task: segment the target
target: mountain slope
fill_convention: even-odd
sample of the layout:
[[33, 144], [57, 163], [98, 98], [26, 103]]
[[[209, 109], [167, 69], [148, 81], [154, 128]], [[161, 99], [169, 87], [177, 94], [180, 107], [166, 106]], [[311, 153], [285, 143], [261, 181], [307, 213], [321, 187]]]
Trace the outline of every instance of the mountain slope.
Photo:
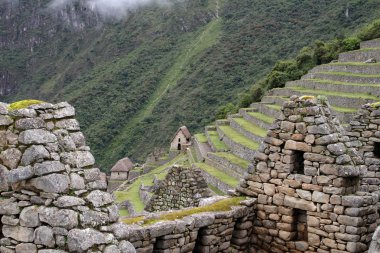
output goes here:
[[[104, 22], [79, 5], [58, 14], [51, 14], [44, 11], [48, 1], [21, 1], [19, 6], [11, 8], [5, 4], [0, 5], [1, 14], [8, 13], [12, 18], [0, 21], [2, 31], [0, 53], [5, 56], [0, 59], [0, 73], [10, 73], [6, 85], [12, 92], [0, 99], [8, 101], [30, 97], [52, 101], [67, 100], [76, 106], [79, 119], [99, 164], [104, 170], [126, 154], [136, 160], [142, 160], [154, 146], [167, 146], [167, 141], [180, 125], [185, 124], [194, 132], [213, 120], [214, 112], [218, 106], [237, 99], [237, 93], [242, 92], [266, 73], [276, 60], [289, 57], [302, 47], [317, 39], [330, 39], [354, 30], [359, 26], [379, 17], [379, 8], [375, 1], [341, 1], [285, 1], [233, 0], [227, 1], [205, 0], [191, 0], [183, 2], [179, 1], [170, 7], [149, 6], [133, 12], [123, 22]], [[22, 33], [23, 25], [27, 27], [26, 34]], [[345, 15], [348, 6], [349, 16]]]

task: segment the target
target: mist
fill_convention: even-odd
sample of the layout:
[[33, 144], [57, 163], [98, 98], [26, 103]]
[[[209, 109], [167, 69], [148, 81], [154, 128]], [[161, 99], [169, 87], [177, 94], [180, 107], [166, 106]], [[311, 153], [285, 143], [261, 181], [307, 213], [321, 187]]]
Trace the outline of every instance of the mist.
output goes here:
[[59, 10], [70, 4], [77, 2], [83, 3], [91, 10], [97, 13], [106, 18], [110, 18], [119, 19], [126, 17], [129, 11], [134, 10], [140, 7], [154, 4], [161, 5], [168, 5], [170, 0], [54, 0], [49, 3], [49, 8], [56, 10]]

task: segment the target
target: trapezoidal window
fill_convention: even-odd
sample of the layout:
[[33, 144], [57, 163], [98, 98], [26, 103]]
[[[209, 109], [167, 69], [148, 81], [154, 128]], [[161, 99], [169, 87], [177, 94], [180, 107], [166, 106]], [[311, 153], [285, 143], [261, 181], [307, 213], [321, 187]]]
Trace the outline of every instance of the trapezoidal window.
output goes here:
[[295, 240], [296, 241], [308, 241], [307, 213], [306, 211], [298, 209], [294, 209], [294, 223], [296, 231]]
[[304, 171], [304, 152], [300, 151], [294, 151], [294, 169], [293, 171], [298, 174], [305, 174]]
[[380, 158], [380, 142], [374, 142], [374, 151], [373, 151], [375, 159], [376, 158]]

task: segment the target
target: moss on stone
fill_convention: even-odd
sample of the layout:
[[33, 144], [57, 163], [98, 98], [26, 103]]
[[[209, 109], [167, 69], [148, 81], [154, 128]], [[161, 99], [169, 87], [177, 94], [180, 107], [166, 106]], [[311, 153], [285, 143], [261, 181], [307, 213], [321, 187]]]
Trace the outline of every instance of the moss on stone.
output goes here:
[[245, 200], [247, 197], [236, 197], [232, 198], [228, 198], [207, 206], [193, 208], [170, 212], [159, 215], [157, 218], [152, 218], [150, 219], [143, 216], [135, 217], [122, 220], [124, 223], [129, 224], [142, 223], [142, 225], [150, 225], [156, 223], [160, 221], [170, 221], [183, 218], [191, 215], [206, 212], [211, 212], [230, 211], [232, 206], [239, 206], [241, 201]]
[[30, 105], [46, 103], [44, 101], [36, 100], [23, 100], [21, 101], [15, 102], [9, 105], [8, 108], [10, 110], [17, 110], [29, 107]]

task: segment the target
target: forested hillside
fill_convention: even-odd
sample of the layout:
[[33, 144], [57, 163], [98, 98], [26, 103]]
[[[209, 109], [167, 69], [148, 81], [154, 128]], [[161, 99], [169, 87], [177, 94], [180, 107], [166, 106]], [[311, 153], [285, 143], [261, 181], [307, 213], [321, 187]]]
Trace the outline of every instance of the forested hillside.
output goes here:
[[178, 127], [185, 124], [192, 131], [196, 131], [213, 120], [218, 107], [229, 102], [235, 102], [238, 96], [266, 74], [277, 60], [294, 56], [298, 50], [318, 39], [327, 40], [353, 33], [365, 24], [380, 17], [380, 8], [377, 0], [325, 1], [275, 0], [271, 1], [249, 0], [197, 0], [175, 1], [169, 6], [152, 5], [132, 11], [124, 20], [104, 20], [80, 4], [74, 3], [58, 13], [47, 9], [48, 0], [20, 0], [18, 4], [8, 0], [0, 0], [0, 74], [3, 78], [0, 82], [1, 100], [10, 101], [28, 98], [40, 99], [53, 102], [66, 100], [76, 106], [79, 120], [99, 164], [103, 169], [107, 169], [118, 159], [126, 155], [137, 161], [141, 160], [156, 146], [168, 147], [167, 142]]

